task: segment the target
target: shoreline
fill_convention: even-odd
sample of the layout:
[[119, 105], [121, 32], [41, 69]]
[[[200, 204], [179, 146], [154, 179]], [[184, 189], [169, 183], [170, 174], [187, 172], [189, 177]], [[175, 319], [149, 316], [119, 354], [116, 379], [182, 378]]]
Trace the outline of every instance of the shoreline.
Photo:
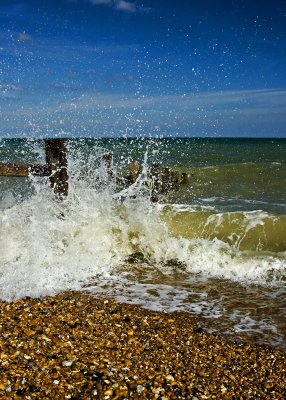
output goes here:
[[165, 312], [148, 310], [136, 305], [119, 303], [109, 298], [95, 297], [91, 294], [79, 292], [66, 292], [57, 295], [39, 298], [27, 298], [10, 302], [0, 301], [0, 398], [49, 399], [169, 399], [282, 399], [286, 397], [286, 352], [266, 345], [259, 345], [207, 332], [200, 319], [185, 312]]

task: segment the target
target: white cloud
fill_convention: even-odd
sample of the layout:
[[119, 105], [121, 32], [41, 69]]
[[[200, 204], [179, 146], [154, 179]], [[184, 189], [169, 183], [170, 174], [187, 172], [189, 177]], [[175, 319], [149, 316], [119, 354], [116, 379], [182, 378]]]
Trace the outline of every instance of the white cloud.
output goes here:
[[129, 12], [136, 12], [137, 10], [137, 9], [135, 4], [131, 2], [123, 0], [118, 0], [120, 1], [116, 1], [116, 9]]
[[[285, 107], [286, 101], [286, 90], [270, 89], [240, 90], [198, 93], [190, 93], [175, 95], [136, 97], [138, 96], [111, 93], [87, 92], [78, 94], [74, 92], [70, 98], [66, 95], [58, 98], [54, 96], [35, 103], [26, 99], [25, 103], [5, 102], [1, 127], [3, 134], [27, 135], [31, 130], [29, 121], [34, 121], [36, 134], [54, 134], [60, 127], [72, 135], [103, 135], [116, 136], [129, 129], [136, 135], [153, 133], [159, 125], [162, 134], [195, 135], [215, 134], [238, 135], [257, 135], [268, 136], [274, 134], [285, 135], [286, 113]], [[58, 122], [64, 120], [64, 125]]]
[[18, 34], [17, 39], [20, 42], [27, 42], [32, 40], [32, 37], [24, 31], [24, 32]]
[[0, 84], [0, 92], [4, 92], [5, 93], [9, 91], [16, 91], [20, 90], [20, 87], [17, 86], [13, 84]]
[[86, 93], [78, 100], [77, 107], [84, 108], [97, 106], [102, 108], [111, 107], [125, 109], [137, 107], [145, 107], [171, 109], [181, 110], [198, 114], [198, 111], [205, 111], [209, 113], [226, 112], [232, 114], [234, 110], [239, 110], [240, 113], [255, 113], [259, 114], [266, 111], [271, 112], [277, 108], [285, 110], [286, 98], [286, 91], [277, 89], [255, 89], [253, 90], [239, 90], [214, 92], [190, 93], [182, 95], [146, 96], [139, 97], [130, 95], [95, 93]]
[[71, 92], [75, 91], [79, 91], [82, 90], [82, 85], [80, 84], [70, 84], [62, 82], [55, 81], [50, 84], [50, 88], [58, 90], [62, 90]]
[[133, 13], [137, 12], [139, 9], [135, 3], [131, 1], [123, 0], [89, 0], [89, 2], [93, 5], [104, 5], [111, 6], [115, 9], [121, 11]]

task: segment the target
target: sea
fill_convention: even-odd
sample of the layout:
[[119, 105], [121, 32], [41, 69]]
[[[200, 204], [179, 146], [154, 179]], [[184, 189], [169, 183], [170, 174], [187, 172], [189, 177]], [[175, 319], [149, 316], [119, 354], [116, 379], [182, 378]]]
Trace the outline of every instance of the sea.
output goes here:
[[[8, 301], [24, 298], [51, 295], [70, 290], [84, 291], [96, 296], [108, 296], [125, 303], [138, 304], [151, 310], [183, 311], [199, 317], [208, 331], [286, 350], [286, 139], [208, 138], [89, 138], [67, 139], [69, 195], [61, 200], [53, 194], [47, 177], [0, 177], [0, 299]], [[0, 162], [45, 164], [44, 139], [0, 139]], [[130, 182], [128, 164], [136, 160], [140, 166], [139, 174], [135, 182]], [[167, 172], [171, 182], [162, 182], [162, 175], [152, 176], [154, 170]], [[107, 169], [103, 156], [110, 153], [113, 157], [111, 169]]]

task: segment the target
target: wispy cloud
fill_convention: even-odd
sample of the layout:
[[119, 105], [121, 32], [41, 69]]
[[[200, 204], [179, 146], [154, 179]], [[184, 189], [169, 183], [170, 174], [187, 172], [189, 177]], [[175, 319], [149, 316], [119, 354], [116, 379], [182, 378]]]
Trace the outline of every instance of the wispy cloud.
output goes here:
[[20, 87], [13, 84], [0, 84], [0, 92], [4, 92], [5, 93], [9, 91], [16, 91], [20, 90]]
[[71, 92], [82, 91], [83, 89], [81, 84], [71, 84], [57, 81], [50, 83], [50, 88], [55, 89], [61, 91], [66, 91]]
[[123, 0], [122, 0], [115, 2], [116, 9], [129, 12], [136, 12], [137, 10], [137, 8], [135, 4], [131, 2]]
[[123, 0], [89, 0], [89, 2], [93, 5], [106, 5], [111, 7], [114, 9], [125, 12], [131, 13], [135, 13], [142, 10], [142, 8], [138, 6], [135, 2], [131, 1]]
[[22, 43], [31, 41], [32, 39], [31, 35], [27, 34], [25, 31], [20, 33], [16, 36], [16, 40], [17, 40]]
[[13, 31], [10, 30], [6, 31], [0, 31], [0, 40], [2, 40], [6, 42], [6, 43], [10, 41], [14, 41], [23, 43], [28, 42], [32, 40], [32, 36], [26, 32], [25, 31], [21, 32]]
[[52, 135], [58, 132], [66, 132], [70, 135], [81, 136], [92, 135], [103, 136], [119, 136], [128, 130], [133, 136], [154, 134], [186, 136], [193, 135], [197, 136], [210, 135], [253, 136], [285, 135], [286, 117], [286, 90], [268, 89], [257, 90], [243, 90], [199, 93], [195, 94], [191, 93], [176, 95], [138, 97], [130, 95], [107, 93], [101, 93], [88, 91], [68, 96], [68, 94], [56, 100], [53, 96], [45, 100], [43, 95], [42, 101], [30, 103], [26, 100], [19, 103], [14, 102], [8, 107], [5, 102], [6, 112], [3, 109], [2, 134], [29, 135], [29, 133], [37, 135]]
[[0, 84], [0, 93], [1, 109], [3, 106], [3, 102], [6, 104], [10, 102], [13, 102], [22, 100], [22, 96], [19, 95], [20, 94], [22, 95], [22, 88], [19, 87], [19, 86], [12, 84]]
[[286, 110], [286, 90], [272, 89], [258, 89], [254, 90], [239, 90], [212, 92], [177, 94], [158, 96], [145, 96], [137, 97], [130, 95], [95, 93], [86, 93], [78, 99], [77, 107], [82, 108], [98, 106], [104, 108], [108, 108], [112, 107], [121, 109], [150, 107], [154, 109], [159, 108], [180, 110], [197, 113], [202, 111], [209, 112], [218, 113], [223, 110], [230, 113], [233, 111], [258, 113], [278, 109]]

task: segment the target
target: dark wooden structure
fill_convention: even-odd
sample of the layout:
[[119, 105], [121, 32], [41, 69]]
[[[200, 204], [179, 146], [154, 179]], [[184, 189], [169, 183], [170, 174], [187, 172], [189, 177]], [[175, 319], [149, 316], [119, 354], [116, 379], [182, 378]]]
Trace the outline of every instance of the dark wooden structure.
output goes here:
[[139, 175], [140, 171], [140, 166], [138, 162], [133, 160], [129, 163], [128, 168], [130, 173], [129, 178], [130, 183], [133, 184], [135, 183]]
[[33, 175], [45, 176], [49, 176], [49, 167], [48, 169], [46, 165], [33, 165], [25, 164], [5, 163], [0, 163], [0, 176], [10, 176], [27, 177], [30, 173]]
[[68, 181], [66, 144], [64, 139], [45, 139], [46, 165], [15, 164], [17, 163], [0, 163], [0, 176], [5, 176], [26, 177], [30, 175], [49, 177], [50, 184], [53, 189], [55, 194], [61, 198], [67, 196], [68, 192]]
[[50, 184], [53, 189], [55, 194], [60, 196], [60, 197], [68, 195], [68, 183], [67, 160], [67, 153], [66, 144], [64, 139], [45, 139], [46, 163], [50, 172], [49, 176]]
[[[50, 184], [56, 196], [61, 199], [65, 198], [68, 194], [68, 172], [67, 151], [65, 139], [45, 139], [46, 165], [40, 165], [21, 164], [11, 163], [0, 163], [0, 176], [11, 176], [26, 177], [30, 175], [49, 177]], [[188, 184], [189, 180], [188, 175], [184, 173], [181, 174], [175, 171], [171, 171], [169, 167], [162, 167], [157, 163], [150, 168], [149, 175], [151, 183], [151, 202], [157, 202], [160, 195], [168, 193], [171, 190], [178, 190], [181, 184]], [[140, 164], [136, 161], [131, 161], [128, 166], [129, 171], [129, 175], [118, 179], [128, 184], [135, 183], [140, 173]], [[102, 164], [107, 172], [108, 176], [113, 177], [113, 157], [112, 153], [107, 153], [102, 156]]]

